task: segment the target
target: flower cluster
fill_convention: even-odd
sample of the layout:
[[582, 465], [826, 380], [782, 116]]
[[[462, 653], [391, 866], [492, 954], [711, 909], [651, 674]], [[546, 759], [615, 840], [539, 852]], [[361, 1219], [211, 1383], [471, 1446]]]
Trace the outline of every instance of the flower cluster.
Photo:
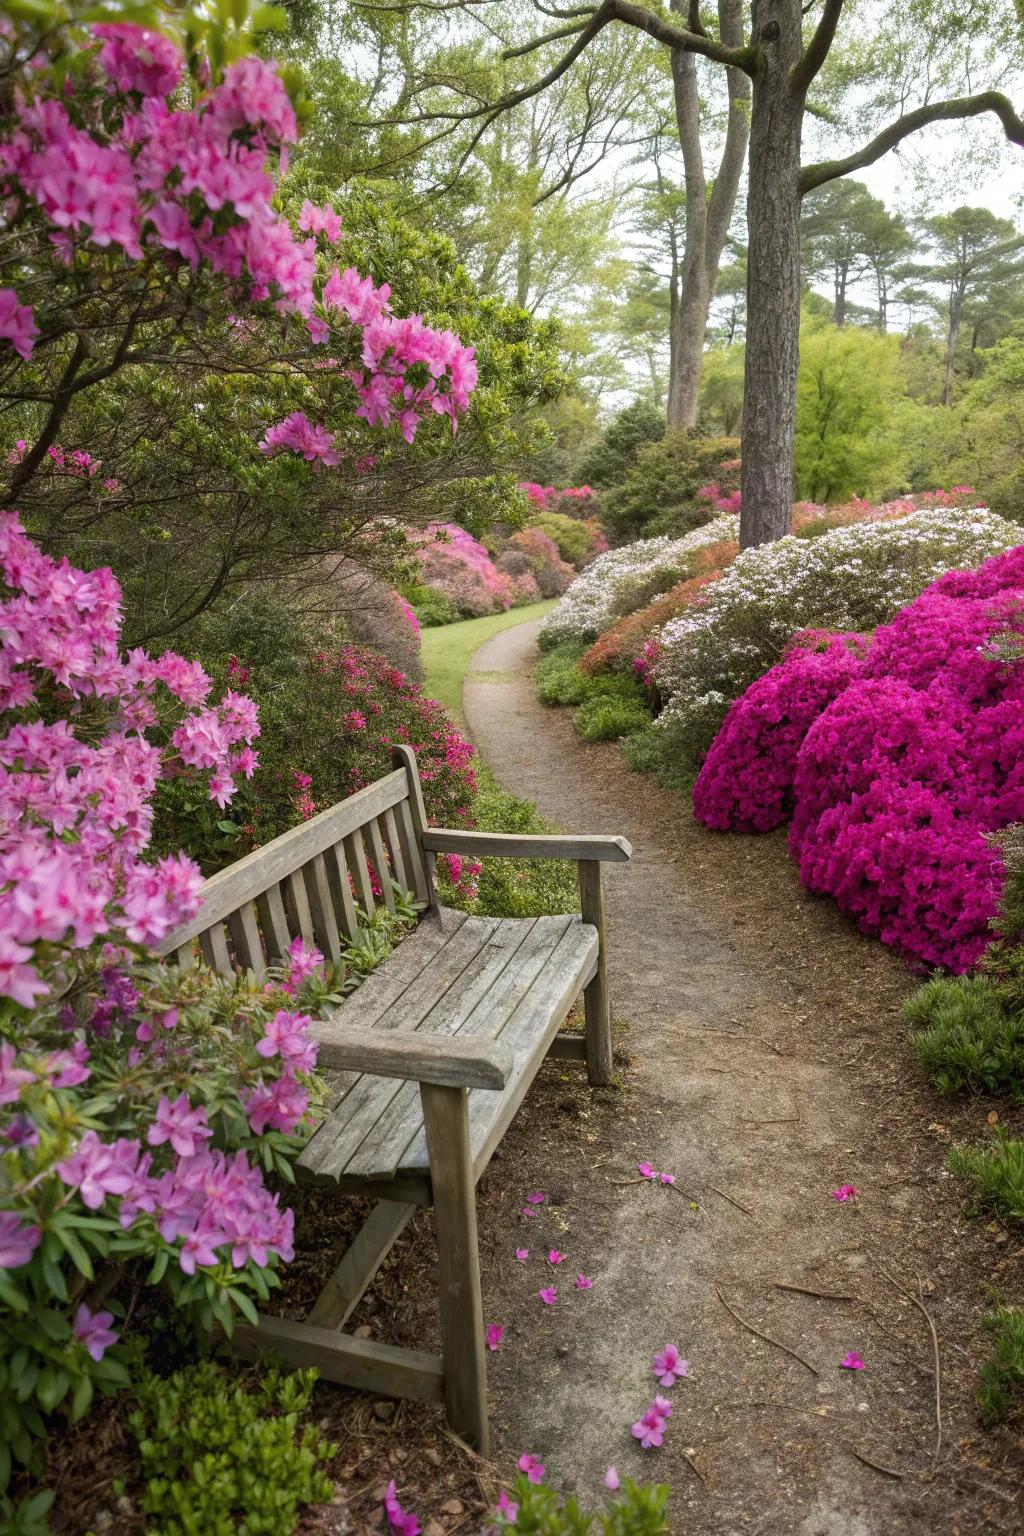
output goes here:
[[[444, 594], [460, 617], [478, 617], [506, 610], [524, 596], [517, 592], [517, 578], [498, 569], [485, 547], [457, 524], [430, 524], [424, 534], [414, 536], [422, 583]], [[525, 600], [537, 599], [538, 590], [533, 578], [525, 593]]]
[[[11, 724], [0, 741], [0, 994], [28, 1006], [48, 989], [44, 974], [62, 947], [87, 948], [100, 935], [120, 936], [135, 944], [155, 944], [195, 909], [200, 880], [197, 868], [181, 855], [142, 863], [152, 823], [151, 800], [158, 778], [180, 773], [208, 776], [210, 797], [223, 806], [235, 791], [236, 774], [251, 776], [258, 758], [249, 745], [260, 732], [253, 701], [229, 690], [217, 705], [206, 705], [212, 683], [200, 667], [169, 651], [155, 661], [140, 651], [120, 655], [121, 590], [108, 569], [86, 573], [46, 557], [28, 539], [14, 513], [0, 515], [0, 568], [8, 593], [0, 602], [0, 705]], [[157, 748], [144, 733], [157, 725], [169, 730], [172, 750]]]
[[1024, 672], [1002, 659], [992, 641], [1024, 634], [1024, 546], [987, 560], [978, 570], [944, 574], [865, 642], [850, 636], [810, 636], [744, 694], [730, 711], [694, 788], [695, 809], [702, 820], [720, 828], [768, 829], [792, 815], [790, 844], [805, 886], [832, 895], [860, 926], [914, 961], [962, 972], [976, 962], [988, 942], [1002, 884], [1002, 859], [987, 834], [1024, 817]]
[[564, 512], [568, 509], [560, 504], [563, 499], [568, 503], [573, 504], [570, 515], [577, 516], [583, 515], [579, 509], [586, 504], [596, 501], [597, 494], [592, 487], [586, 485], [558, 489], [554, 485], [543, 486], [535, 482], [521, 482], [518, 488], [527, 498], [531, 505], [541, 511], [553, 511]]
[[[821, 624], [838, 631], [865, 631], [887, 621], [940, 574], [958, 566], [970, 566], [1017, 543], [1019, 528], [982, 508], [966, 512], [936, 508], [896, 518], [863, 522], [808, 538], [794, 536], [741, 552], [720, 578], [698, 596], [683, 614], [667, 623], [655, 637], [662, 647], [655, 680], [666, 705], [655, 728], [669, 731], [690, 759], [699, 763], [720, 726], [730, 703], [780, 659], [794, 632]], [[562, 601], [571, 599], [577, 582]]]
[[549, 647], [567, 641], [592, 641], [616, 619], [616, 601], [621, 589], [640, 577], [646, 577], [662, 570], [674, 570], [703, 547], [738, 537], [738, 520], [732, 516], [719, 518], [677, 539], [666, 537], [640, 541], [602, 554], [582, 571], [544, 621], [541, 632], [542, 644]]
[[526, 560], [526, 568], [533, 576], [540, 597], [548, 598], [558, 596], [565, 592], [575, 576], [574, 567], [562, 558], [553, 538], [540, 527], [532, 526], [516, 532], [509, 540], [505, 550], [496, 562], [499, 571], [511, 572], [513, 568], [508, 562], [520, 557]]

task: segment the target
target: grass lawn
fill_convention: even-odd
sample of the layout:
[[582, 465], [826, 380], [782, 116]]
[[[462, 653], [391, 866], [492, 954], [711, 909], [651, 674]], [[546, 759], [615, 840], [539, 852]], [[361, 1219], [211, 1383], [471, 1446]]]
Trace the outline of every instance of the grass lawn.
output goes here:
[[462, 686], [471, 656], [489, 638], [512, 626], [544, 616], [558, 599], [550, 599], [481, 618], [463, 621], [448, 625], [426, 628], [422, 632], [422, 660], [424, 671], [424, 694], [440, 701], [456, 720], [462, 721]]

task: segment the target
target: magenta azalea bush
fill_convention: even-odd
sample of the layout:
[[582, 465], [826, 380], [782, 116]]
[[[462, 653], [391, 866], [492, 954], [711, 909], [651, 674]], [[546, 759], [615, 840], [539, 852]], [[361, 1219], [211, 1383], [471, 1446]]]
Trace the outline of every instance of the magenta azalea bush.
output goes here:
[[791, 819], [790, 846], [805, 887], [833, 897], [862, 927], [913, 961], [961, 972], [976, 963], [989, 941], [1003, 881], [1002, 859], [989, 834], [1024, 817], [1024, 670], [1005, 659], [1007, 636], [1015, 648], [1024, 629], [1024, 545], [988, 560], [977, 570], [943, 575], [869, 638], [847, 634], [798, 636], [782, 662], [757, 681], [731, 707], [694, 786], [694, 812], [706, 825], [724, 830], [764, 831]]
[[536, 583], [532, 580], [521, 589], [517, 586], [519, 578], [498, 569], [486, 548], [458, 524], [430, 524], [423, 535], [414, 536], [422, 583], [440, 592], [460, 617], [478, 617], [507, 610], [517, 601], [528, 601], [537, 597]]

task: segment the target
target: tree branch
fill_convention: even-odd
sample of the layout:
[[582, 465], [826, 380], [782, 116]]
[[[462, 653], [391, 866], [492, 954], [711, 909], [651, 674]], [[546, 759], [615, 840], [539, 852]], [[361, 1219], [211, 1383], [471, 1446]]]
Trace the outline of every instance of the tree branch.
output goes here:
[[844, 6], [844, 0], [825, 0], [823, 13], [812, 37], [801, 57], [790, 73], [791, 90], [798, 98], [802, 98], [825, 62], [832, 45]]
[[564, 37], [573, 35], [585, 29], [589, 23], [586, 19], [573, 22], [562, 28], [540, 35], [517, 47], [505, 50], [502, 55], [503, 59], [508, 60], [524, 56], [541, 48], [549, 43]]
[[916, 131], [935, 122], [970, 118], [990, 112], [998, 117], [1009, 142], [1024, 146], [1024, 122], [1016, 113], [1009, 99], [1001, 93], [990, 91], [970, 97], [956, 98], [923, 106], [905, 114], [885, 129], [860, 150], [842, 159], [818, 163], [802, 168], [799, 185], [801, 196], [822, 185], [872, 164]]

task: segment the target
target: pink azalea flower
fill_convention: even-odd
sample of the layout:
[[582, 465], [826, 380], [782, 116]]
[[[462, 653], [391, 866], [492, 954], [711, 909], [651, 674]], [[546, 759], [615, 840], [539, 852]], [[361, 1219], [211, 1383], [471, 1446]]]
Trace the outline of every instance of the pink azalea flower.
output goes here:
[[680, 1358], [677, 1346], [668, 1343], [664, 1349], [654, 1355], [652, 1363], [653, 1373], [663, 1387], [672, 1387], [678, 1378], [685, 1377], [688, 1373], [688, 1362]]
[[621, 1486], [619, 1476], [614, 1466], [609, 1466], [604, 1476], [603, 1482], [605, 1487], [612, 1491], [618, 1491]]
[[583, 1274], [578, 1274], [575, 1284], [575, 1288], [579, 1290], [588, 1290], [593, 1288], [593, 1279]]
[[542, 1288], [538, 1293], [539, 1297], [546, 1306], [551, 1306], [555, 1304], [557, 1299], [557, 1289], [551, 1286], [550, 1288]]
[[659, 1176], [662, 1185], [674, 1185], [676, 1181], [675, 1175], [670, 1173], [662, 1172]]
[[865, 1363], [859, 1353], [852, 1351], [848, 1351], [839, 1365], [841, 1369], [854, 1370], [861, 1370], [866, 1369]]
[[656, 1395], [652, 1401], [651, 1408], [661, 1417], [666, 1420], [673, 1415], [673, 1407], [671, 1401], [660, 1395]]
[[547, 1258], [549, 1264], [556, 1266], [561, 1264], [564, 1260], [566, 1256], [554, 1248], [548, 1251]]
[[537, 1191], [528, 1194], [526, 1198], [528, 1204], [534, 1206], [544, 1203], [546, 1197], [543, 1192]]
[[840, 1203], [846, 1203], [852, 1199], [856, 1199], [858, 1195], [858, 1190], [851, 1184], [847, 1183], [840, 1186], [836, 1189], [830, 1192], [832, 1197]]
[[415, 1516], [405, 1511], [398, 1500], [395, 1481], [391, 1480], [386, 1488], [384, 1503], [389, 1525], [396, 1536], [419, 1536], [420, 1526]]
[[665, 1419], [651, 1405], [645, 1412], [640, 1419], [631, 1426], [631, 1434], [639, 1440], [642, 1448], [646, 1449], [660, 1447], [663, 1441], [665, 1425]]
[[546, 1470], [537, 1457], [529, 1453], [525, 1453], [520, 1456], [517, 1464], [520, 1471], [525, 1473], [528, 1481], [532, 1484], [541, 1484]]
[[503, 1516], [510, 1525], [515, 1522], [519, 1511], [519, 1505], [511, 1500], [506, 1490], [502, 1490], [496, 1508], [497, 1513]]
[[515, 1257], [519, 1262], [524, 1263], [528, 1260], [529, 1254], [529, 1248], [516, 1248], [515, 1253]]
[[487, 1327], [486, 1334], [486, 1341], [487, 1347], [491, 1352], [496, 1352], [501, 1344], [505, 1333], [504, 1326], [493, 1324]]
[[637, 1164], [638, 1171], [645, 1180], [653, 1180], [658, 1177], [657, 1172], [649, 1162], [644, 1161]]
[[86, 1345], [87, 1350], [92, 1359], [97, 1362], [101, 1361], [106, 1349], [118, 1341], [119, 1335], [109, 1327], [114, 1318], [110, 1312], [104, 1311], [92, 1313], [86, 1305], [82, 1304], [77, 1309], [74, 1326], [74, 1337]]

